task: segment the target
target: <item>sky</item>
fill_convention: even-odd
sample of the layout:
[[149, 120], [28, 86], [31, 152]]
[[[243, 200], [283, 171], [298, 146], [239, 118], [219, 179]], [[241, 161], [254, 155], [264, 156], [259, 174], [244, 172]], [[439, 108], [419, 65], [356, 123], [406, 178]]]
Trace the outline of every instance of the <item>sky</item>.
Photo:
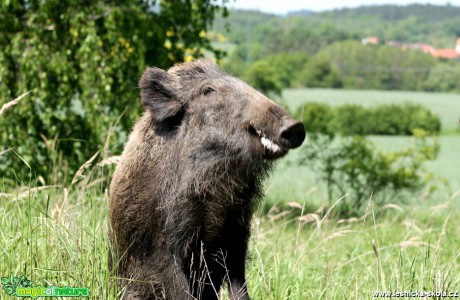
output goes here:
[[323, 11], [328, 10], [344, 8], [344, 7], [349, 8], [367, 5], [373, 5], [390, 4], [405, 5], [413, 3], [439, 5], [445, 5], [448, 3], [455, 6], [460, 6], [460, 0], [382, 0], [370, 0], [366, 1], [362, 0], [311, 0], [252, 0], [230, 0], [230, 4], [228, 6], [232, 8], [249, 9], [254, 9], [269, 13], [284, 14], [290, 11], [301, 10]]

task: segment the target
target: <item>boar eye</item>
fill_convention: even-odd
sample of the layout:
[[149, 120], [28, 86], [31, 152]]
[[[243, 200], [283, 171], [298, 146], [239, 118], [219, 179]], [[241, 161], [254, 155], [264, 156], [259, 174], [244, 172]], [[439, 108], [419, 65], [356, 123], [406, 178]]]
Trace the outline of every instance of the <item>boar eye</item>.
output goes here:
[[205, 87], [202, 92], [203, 94], [203, 95], [207, 96], [208, 95], [212, 92], [216, 92], [215, 91], [212, 87]]

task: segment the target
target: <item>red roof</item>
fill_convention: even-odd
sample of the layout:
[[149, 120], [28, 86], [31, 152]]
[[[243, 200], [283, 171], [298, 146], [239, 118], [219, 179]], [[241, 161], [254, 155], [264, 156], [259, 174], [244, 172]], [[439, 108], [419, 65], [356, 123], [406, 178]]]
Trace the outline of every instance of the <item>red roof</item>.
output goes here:
[[455, 58], [460, 57], [459, 53], [457, 53], [455, 49], [436, 49], [431, 52], [431, 54], [435, 57], [451, 59]]
[[379, 41], [378, 37], [374, 36], [371, 36], [364, 38], [362, 41], [363, 44], [371, 44], [376, 45], [380, 42]]

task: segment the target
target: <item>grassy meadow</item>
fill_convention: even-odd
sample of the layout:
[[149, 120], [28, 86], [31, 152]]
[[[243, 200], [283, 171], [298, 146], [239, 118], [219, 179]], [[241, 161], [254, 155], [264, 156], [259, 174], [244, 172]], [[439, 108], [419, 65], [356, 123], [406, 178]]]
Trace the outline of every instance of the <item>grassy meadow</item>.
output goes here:
[[[443, 124], [443, 132], [440, 137], [441, 151], [438, 159], [427, 166], [435, 173], [446, 178], [451, 188], [428, 198], [423, 195], [412, 195], [407, 204], [391, 203], [383, 207], [376, 207], [370, 198], [366, 212], [359, 218], [339, 219], [332, 214], [342, 199], [326, 200], [321, 185], [307, 169], [297, 164], [302, 149], [293, 151], [279, 163], [273, 175], [266, 183], [266, 200], [254, 217], [247, 276], [250, 296], [254, 299], [373, 299], [372, 291], [460, 291], [460, 172], [459, 163], [460, 135], [456, 126], [460, 112], [460, 95], [365, 91], [316, 90], [286, 90], [283, 97], [292, 109], [307, 101], [324, 101], [333, 104], [353, 101], [368, 105], [390, 101], [411, 101], [423, 104], [441, 115]], [[110, 179], [110, 166], [84, 164], [72, 184], [67, 186], [19, 187], [13, 191], [3, 189], [0, 181], [0, 276], [24, 275], [38, 286], [80, 286], [89, 288], [92, 299], [119, 299], [120, 294], [109, 285], [112, 276], [107, 267], [108, 194], [105, 188]], [[403, 148], [410, 141], [410, 137], [372, 137], [382, 149]], [[1, 288], [0, 299], [13, 299]], [[226, 291], [220, 299], [228, 299]]]

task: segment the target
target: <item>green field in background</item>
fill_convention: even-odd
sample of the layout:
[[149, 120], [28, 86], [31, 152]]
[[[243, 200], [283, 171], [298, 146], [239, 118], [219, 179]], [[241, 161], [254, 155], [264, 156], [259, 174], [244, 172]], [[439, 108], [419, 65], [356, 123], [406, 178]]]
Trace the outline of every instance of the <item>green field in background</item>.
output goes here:
[[[400, 103], [406, 101], [420, 104], [431, 109], [440, 116], [443, 127], [443, 133], [438, 137], [441, 147], [437, 160], [427, 163], [426, 167], [437, 176], [447, 179], [451, 188], [450, 194], [460, 189], [460, 129], [458, 123], [460, 112], [460, 95], [456, 94], [409, 92], [343, 90], [319, 89], [288, 89], [283, 92], [283, 99], [290, 111], [294, 111], [302, 104], [313, 101], [336, 105], [351, 103], [360, 104], [366, 106], [371, 106], [389, 103]], [[298, 165], [299, 160], [302, 156], [302, 148], [291, 151], [284, 159], [279, 162], [275, 171], [266, 185], [268, 198], [274, 203], [283, 200], [284, 202], [293, 201], [307, 202], [311, 201], [316, 202], [320, 205], [325, 204], [326, 196], [322, 184], [318, 182], [316, 177], [307, 167]], [[412, 138], [407, 136], [372, 136], [370, 138], [382, 152], [407, 148], [412, 142]], [[446, 199], [431, 198], [428, 205]]]

